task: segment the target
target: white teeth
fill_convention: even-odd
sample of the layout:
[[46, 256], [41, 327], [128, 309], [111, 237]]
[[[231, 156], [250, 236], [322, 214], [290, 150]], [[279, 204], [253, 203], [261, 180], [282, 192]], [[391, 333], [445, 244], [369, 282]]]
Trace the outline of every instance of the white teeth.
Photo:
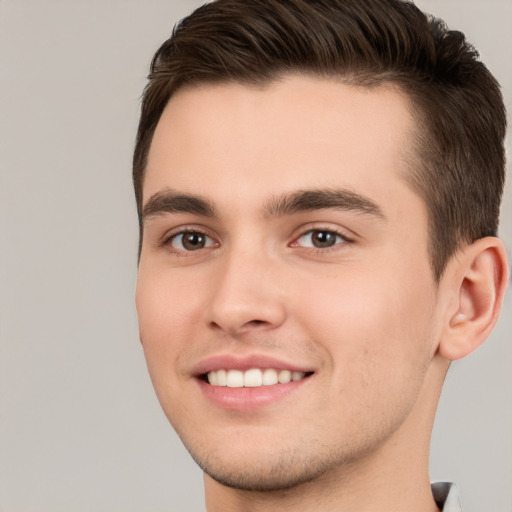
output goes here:
[[246, 371], [244, 375], [244, 386], [247, 387], [258, 387], [262, 385], [262, 374], [261, 370], [257, 369], [251, 369], [247, 371]]
[[217, 385], [220, 386], [227, 386], [227, 374], [226, 370], [220, 370], [216, 372], [209, 372], [212, 373], [216, 373], [217, 375]]
[[283, 384], [288, 383], [291, 381], [291, 371], [287, 370], [281, 370], [278, 375], [278, 379], [279, 383]]
[[244, 374], [242, 371], [236, 370], [229, 370], [227, 373], [227, 387], [237, 388], [245, 386], [244, 385]]
[[294, 381], [298, 381], [305, 377], [305, 373], [300, 371], [280, 370], [269, 368], [262, 370], [257, 368], [253, 368], [244, 372], [239, 370], [221, 370], [208, 372], [207, 377], [210, 384], [214, 386], [221, 386], [235, 388], [268, 386], [278, 384], [285, 384]]
[[263, 371], [262, 380], [262, 384], [266, 386], [271, 385], [277, 384], [278, 382], [278, 378], [277, 371], [269, 368], [270, 369], [266, 369]]
[[208, 379], [210, 384], [216, 386], [218, 385], [218, 372], [210, 372], [208, 375]]

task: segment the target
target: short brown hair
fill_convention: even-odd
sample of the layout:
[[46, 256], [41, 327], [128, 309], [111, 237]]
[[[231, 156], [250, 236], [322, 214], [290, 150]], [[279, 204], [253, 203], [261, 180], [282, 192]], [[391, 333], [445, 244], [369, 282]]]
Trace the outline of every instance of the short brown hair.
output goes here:
[[154, 56], [144, 94], [133, 162], [133, 177], [140, 223], [144, 172], [153, 135], [164, 108], [176, 90], [187, 85], [236, 82], [263, 85], [289, 73], [340, 78], [348, 84], [372, 87], [381, 84], [393, 84], [407, 94], [413, 105], [418, 129], [407, 179], [411, 186], [426, 202], [429, 217], [430, 255], [435, 279], [440, 279], [447, 262], [460, 245], [497, 233], [499, 210], [505, 175], [505, 149], [506, 114], [499, 85], [461, 32], [449, 30], [443, 21], [424, 14], [411, 2], [399, 0], [217, 0], [201, 7], [180, 22]]

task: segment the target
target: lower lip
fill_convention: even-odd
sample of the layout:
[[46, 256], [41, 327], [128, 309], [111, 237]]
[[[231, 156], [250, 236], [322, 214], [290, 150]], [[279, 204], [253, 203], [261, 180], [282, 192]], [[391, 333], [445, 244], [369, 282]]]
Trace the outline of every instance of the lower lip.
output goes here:
[[197, 379], [201, 390], [208, 400], [223, 409], [241, 411], [248, 411], [262, 408], [280, 400], [292, 394], [310, 380], [311, 376], [299, 380], [290, 382], [285, 384], [277, 384], [269, 386], [232, 388], [224, 386], [213, 386], [201, 379]]

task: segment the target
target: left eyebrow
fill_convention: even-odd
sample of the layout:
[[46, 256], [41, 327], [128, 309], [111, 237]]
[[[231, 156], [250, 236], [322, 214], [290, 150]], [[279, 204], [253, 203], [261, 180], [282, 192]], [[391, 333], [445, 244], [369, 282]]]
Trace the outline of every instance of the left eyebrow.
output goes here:
[[382, 220], [387, 219], [379, 205], [371, 199], [353, 191], [345, 189], [336, 189], [328, 188], [326, 189], [301, 190], [273, 198], [266, 204], [265, 211], [265, 217], [276, 217], [295, 214], [308, 211], [324, 209], [330, 209], [350, 211], [374, 216]]
[[205, 198], [195, 195], [180, 193], [170, 189], [166, 189], [156, 193], [147, 201], [143, 208], [142, 213], [143, 222], [152, 217], [168, 213], [190, 213], [208, 217], [216, 217], [217, 215], [214, 206]]

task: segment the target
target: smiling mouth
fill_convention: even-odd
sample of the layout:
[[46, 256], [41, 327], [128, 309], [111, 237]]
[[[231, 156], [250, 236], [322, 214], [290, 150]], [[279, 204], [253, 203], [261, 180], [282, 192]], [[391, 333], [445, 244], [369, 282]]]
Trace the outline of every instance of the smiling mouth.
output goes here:
[[314, 372], [306, 372], [269, 368], [262, 369], [256, 368], [252, 368], [244, 371], [233, 369], [222, 369], [206, 373], [202, 375], [204, 381], [213, 386], [235, 388], [253, 388], [265, 386], [271, 386], [299, 381], [311, 376]]

